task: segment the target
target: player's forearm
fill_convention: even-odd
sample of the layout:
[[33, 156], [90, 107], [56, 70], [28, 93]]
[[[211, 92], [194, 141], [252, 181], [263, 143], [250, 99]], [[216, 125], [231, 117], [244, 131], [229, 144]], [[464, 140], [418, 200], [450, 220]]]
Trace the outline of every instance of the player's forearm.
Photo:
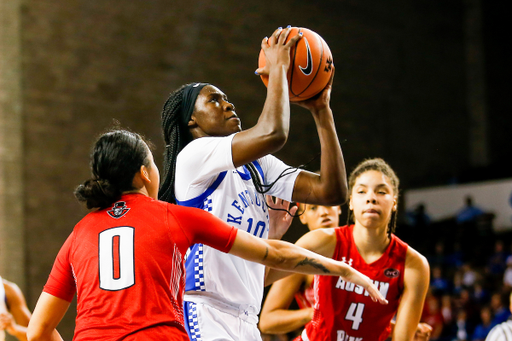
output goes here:
[[255, 127], [255, 129], [261, 130], [262, 135], [274, 138], [277, 142], [282, 144], [280, 147], [285, 143], [289, 133], [290, 107], [289, 103], [288, 86], [286, 75], [287, 70], [285, 66], [281, 65], [282, 66], [275, 66], [270, 73], [266, 100], [261, 114]]
[[327, 258], [287, 242], [276, 240], [265, 240], [269, 246], [268, 256], [264, 261], [266, 266], [281, 270], [306, 274], [335, 275], [345, 277], [351, 273], [352, 269], [344, 263]]
[[313, 115], [315, 120], [320, 141], [321, 149], [321, 161], [319, 185], [320, 189], [322, 202], [316, 204], [329, 205], [340, 205], [346, 202], [348, 194], [348, 185], [345, 164], [343, 154], [337, 134], [333, 116], [330, 106], [320, 110]]
[[313, 315], [313, 308], [305, 308], [307, 309], [293, 310], [276, 309], [276, 310], [269, 312], [265, 312], [261, 314], [259, 326], [262, 332], [268, 334], [281, 334], [290, 332], [302, 327], [312, 319]]

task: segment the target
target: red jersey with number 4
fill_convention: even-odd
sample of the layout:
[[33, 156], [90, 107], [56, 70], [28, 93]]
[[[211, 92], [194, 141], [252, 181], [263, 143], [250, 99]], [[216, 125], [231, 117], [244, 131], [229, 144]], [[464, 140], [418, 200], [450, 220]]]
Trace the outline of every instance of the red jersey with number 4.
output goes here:
[[238, 229], [229, 226], [209, 213], [198, 209], [178, 206], [155, 200], [140, 194], [130, 194], [124, 196], [110, 208], [91, 212], [77, 224], [58, 254], [44, 292], [70, 302], [77, 291], [77, 314], [74, 340], [189, 340], [184, 327], [182, 301], [185, 281], [184, 256], [189, 246], [198, 243], [203, 243], [227, 252], [232, 248]]
[[390, 243], [382, 256], [372, 264], [367, 264], [360, 255], [353, 238], [353, 225], [335, 228], [337, 243], [333, 259], [345, 262], [370, 278], [389, 303], [385, 305], [372, 301], [366, 290], [361, 287], [334, 276], [315, 276], [315, 308], [313, 320], [307, 324], [302, 335], [298, 340], [311, 341], [385, 341], [391, 332], [390, 323], [397, 310], [403, 290], [403, 283], [406, 253], [408, 245], [392, 234]]

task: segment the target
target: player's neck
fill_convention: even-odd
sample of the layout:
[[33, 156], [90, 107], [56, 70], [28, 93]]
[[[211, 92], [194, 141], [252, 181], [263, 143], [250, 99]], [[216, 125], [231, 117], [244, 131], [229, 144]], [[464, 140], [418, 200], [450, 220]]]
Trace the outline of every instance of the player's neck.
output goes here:
[[141, 188], [123, 192], [122, 194], [142, 194], [149, 197], [149, 194], [145, 186]]
[[354, 241], [360, 254], [367, 263], [371, 263], [379, 258], [385, 251], [390, 242], [387, 233], [387, 227], [373, 228], [368, 228], [363, 226], [356, 222], [353, 231], [353, 235]]

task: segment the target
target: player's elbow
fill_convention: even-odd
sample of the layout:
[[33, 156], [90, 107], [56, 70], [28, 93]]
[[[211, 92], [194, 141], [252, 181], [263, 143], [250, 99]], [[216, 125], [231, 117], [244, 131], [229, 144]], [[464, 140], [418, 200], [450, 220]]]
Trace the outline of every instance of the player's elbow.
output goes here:
[[322, 198], [322, 205], [329, 206], [334, 206], [341, 205], [345, 204], [348, 200], [348, 190], [346, 186], [341, 185], [339, 186], [335, 186], [327, 187], [323, 193]]
[[261, 332], [265, 334], [271, 334], [273, 333], [273, 329], [271, 324], [269, 320], [269, 318], [267, 318], [266, 314], [262, 313], [260, 317], [260, 320], [258, 326]]
[[45, 340], [45, 336], [41, 328], [38, 328], [32, 324], [29, 324], [29, 327], [28, 325], [26, 335], [28, 341], [38, 341]]
[[284, 129], [276, 128], [268, 131], [265, 136], [265, 140], [267, 140], [267, 143], [272, 146], [270, 148], [275, 149], [275, 151], [279, 150], [286, 144], [288, 137], [288, 133], [289, 132]]

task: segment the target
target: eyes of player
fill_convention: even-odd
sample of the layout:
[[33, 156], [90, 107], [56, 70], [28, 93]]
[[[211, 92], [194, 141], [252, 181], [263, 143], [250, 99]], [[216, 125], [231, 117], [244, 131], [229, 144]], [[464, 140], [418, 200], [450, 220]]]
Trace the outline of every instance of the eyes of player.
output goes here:
[[[390, 191], [387, 187], [383, 186], [381, 186], [374, 192], [380, 195], [386, 195], [390, 193]], [[356, 193], [359, 194], [365, 194], [367, 191], [367, 189], [363, 187], [356, 189]]]
[[229, 102], [227, 96], [225, 95], [214, 94], [210, 96], [209, 102], [220, 102], [221, 97], [223, 101], [228, 102]]

